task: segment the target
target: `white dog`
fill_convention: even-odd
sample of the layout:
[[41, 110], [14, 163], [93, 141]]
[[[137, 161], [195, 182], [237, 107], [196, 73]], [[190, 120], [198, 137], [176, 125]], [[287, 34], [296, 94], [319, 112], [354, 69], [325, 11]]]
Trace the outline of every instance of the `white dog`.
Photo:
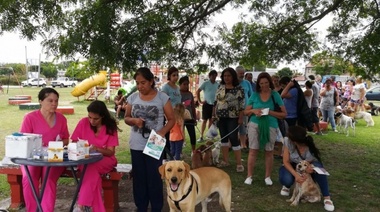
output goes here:
[[356, 112], [354, 117], [356, 118], [354, 119], [359, 119], [363, 118], [366, 122], [367, 123], [367, 127], [370, 126], [374, 126], [374, 122], [370, 113], [362, 111], [357, 111], [359, 112]]
[[214, 144], [214, 148], [212, 150], [212, 154], [213, 164], [215, 165], [219, 163], [220, 150], [221, 142], [215, 142]]
[[[349, 136], [349, 131], [348, 127], [351, 127], [353, 129], [353, 133], [355, 137], [355, 120], [352, 118], [343, 114], [342, 112], [338, 112], [336, 113], [335, 114], [335, 118], [339, 119], [338, 120], [337, 125], [339, 127], [339, 131], [347, 134], [345, 135], [348, 136]], [[343, 127], [343, 131], [342, 129]]]

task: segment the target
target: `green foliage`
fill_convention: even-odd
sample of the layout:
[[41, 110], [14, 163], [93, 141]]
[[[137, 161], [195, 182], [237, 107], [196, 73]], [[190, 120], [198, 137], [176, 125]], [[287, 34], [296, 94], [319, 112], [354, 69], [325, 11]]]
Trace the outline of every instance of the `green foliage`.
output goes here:
[[317, 74], [324, 75], [340, 75], [351, 72], [352, 64], [346, 61], [342, 58], [326, 51], [322, 51], [322, 52], [316, 54], [312, 56], [311, 62], [314, 67], [313, 67]]
[[287, 77], [293, 78], [291, 77], [293, 77], [293, 73], [291, 69], [288, 67], [284, 67], [286, 68], [283, 68], [277, 72], [277, 75], [281, 78], [286, 76]]
[[[54, 56], [68, 58], [76, 58], [80, 56], [91, 60], [95, 67], [107, 67], [125, 72], [133, 71], [138, 66], [147, 65], [151, 62], [157, 62], [166, 67], [174, 65], [194, 73], [205, 71], [204, 66], [211, 67], [219, 66], [224, 67], [238, 63], [248, 67], [259, 66], [298, 59], [309, 59], [315, 51], [327, 49], [351, 64], [354, 69], [348, 70], [341, 64], [334, 67], [319, 67], [318, 71], [338, 74], [347, 71], [364, 70], [364, 76], [369, 78], [380, 72], [380, 38], [378, 2], [374, 0], [359, 1], [355, 0], [300, 0], [278, 1], [273, 0], [259, 1], [255, 0], [243, 1], [223, 0], [205, 1], [201, 0], [185, 1], [128, 1], [106, 0], [93, 1], [85, 0], [64, 0], [56, 1], [44, 0], [36, 1], [18, 0], [5, 0], [0, 3], [0, 32], [18, 30], [23, 37], [33, 39], [39, 34], [43, 36], [45, 49]], [[233, 9], [228, 14], [238, 13], [236, 9], [246, 8], [241, 13], [241, 20], [230, 29], [226, 25], [212, 26], [212, 19], [216, 14], [224, 11], [227, 5]], [[332, 42], [334, 48], [329, 48], [318, 41], [314, 25], [328, 15], [333, 15], [334, 19], [327, 36], [328, 41]], [[214, 36], [206, 29], [211, 27], [218, 34]], [[205, 55], [209, 56], [206, 63], [201, 60]]]
[[41, 74], [42, 74], [47, 78], [55, 78], [57, 75], [58, 69], [57, 71], [57, 66], [51, 62], [41, 62]]
[[91, 60], [89, 60], [87, 61], [79, 62], [75, 61], [68, 64], [67, 70], [65, 75], [68, 77], [72, 78], [76, 78], [78, 80], [83, 80], [98, 72], [99, 69], [91, 65]]

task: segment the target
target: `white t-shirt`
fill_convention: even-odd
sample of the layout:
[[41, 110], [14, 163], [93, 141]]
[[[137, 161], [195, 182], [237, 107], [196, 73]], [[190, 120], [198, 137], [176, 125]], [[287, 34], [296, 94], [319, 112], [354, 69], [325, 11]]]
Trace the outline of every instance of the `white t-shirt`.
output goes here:
[[364, 83], [359, 83], [361, 84], [357, 84], [353, 87], [353, 91], [351, 95], [351, 99], [354, 100], [359, 100], [361, 96], [361, 91], [359, 90], [364, 89], [365, 92], [366, 89]]
[[313, 99], [313, 90], [311, 89], [309, 89], [311, 93], [311, 95], [309, 96], [305, 96], [305, 99], [309, 108], [311, 108], [311, 104]]

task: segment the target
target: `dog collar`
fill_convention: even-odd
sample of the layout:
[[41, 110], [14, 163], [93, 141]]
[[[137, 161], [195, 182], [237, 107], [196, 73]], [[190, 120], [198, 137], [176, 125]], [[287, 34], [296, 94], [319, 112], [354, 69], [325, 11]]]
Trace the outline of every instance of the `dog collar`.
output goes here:
[[[177, 207], [177, 209], [181, 211], [181, 209], [179, 205], [179, 202], [183, 200], [189, 195], [192, 190], [194, 181], [194, 179], [193, 175], [189, 174], [191, 175], [191, 184], [189, 188], [187, 193], [185, 195], [184, 194], [180, 200], [173, 200], [170, 196], [169, 194], [168, 197], [174, 202], [176, 207]], [[195, 179], [196, 187], [196, 191], [198, 194], [198, 184], [196, 180]]]

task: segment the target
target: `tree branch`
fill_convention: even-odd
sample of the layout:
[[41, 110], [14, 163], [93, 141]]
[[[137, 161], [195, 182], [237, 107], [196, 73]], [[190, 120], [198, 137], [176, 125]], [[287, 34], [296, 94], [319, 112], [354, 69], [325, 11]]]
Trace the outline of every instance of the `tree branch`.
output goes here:
[[[294, 33], [301, 27], [309, 23], [311, 23], [314, 21], [316, 21], [313, 25], [317, 22], [323, 18], [331, 12], [337, 10], [339, 7], [344, 1], [345, 0], [336, 0], [331, 6], [317, 16], [311, 18], [298, 23], [291, 23], [283, 25], [278, 31], [278, 35], [276, 39], [272, 42], [271, 41], [270, 47], [273, 47], [284, 35], [288, 34], [292, 35]], [[289, 28], [292, 28], [290, 27], [295, 26], [290, 31]], [[289, 30], [289, 31], [286, 32], [285, 30]]]

